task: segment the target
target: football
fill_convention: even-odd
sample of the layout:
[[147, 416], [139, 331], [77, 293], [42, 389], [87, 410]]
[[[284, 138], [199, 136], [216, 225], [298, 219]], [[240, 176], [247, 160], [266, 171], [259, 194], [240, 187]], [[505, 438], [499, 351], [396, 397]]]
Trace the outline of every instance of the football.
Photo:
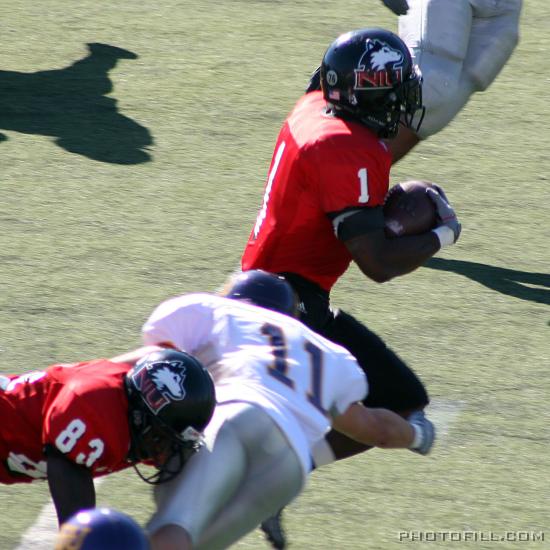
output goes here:
[[388, 237], [394, 237], [416, 235], [426, 232], [435, 227], [437, 221], [435, 205], [427, 193], [427, 189], [434, 186], [430, 181], [412, 180], [397, 184], [390, 188], [386, 196], [383, 208], [385, 223], [385, 232]]

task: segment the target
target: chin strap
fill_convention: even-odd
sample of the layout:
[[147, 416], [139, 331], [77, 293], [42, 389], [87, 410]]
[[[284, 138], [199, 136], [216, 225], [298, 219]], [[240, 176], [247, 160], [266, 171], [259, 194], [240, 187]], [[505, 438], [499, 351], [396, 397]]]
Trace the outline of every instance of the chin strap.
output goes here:
[[172, 480], [180, 473], [191, 456], [198, 451], [198, 446], [190, 445], [187, 447], [178, 446], [178, 448], [173, 450], [172, 454], [161, 465], [151, 464], [157, 470], [147, 477], [138, 466], [139, 462], [133, 462], [132, 466], [139, 478], [151, 485], [158, 485]]

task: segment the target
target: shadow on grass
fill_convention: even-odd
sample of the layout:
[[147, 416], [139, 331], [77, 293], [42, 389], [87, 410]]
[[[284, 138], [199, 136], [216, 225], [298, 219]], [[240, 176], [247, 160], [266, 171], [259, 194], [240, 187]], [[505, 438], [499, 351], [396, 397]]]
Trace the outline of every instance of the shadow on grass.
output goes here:
[[[88, 45], [89, 54], [66, 68], [27, 73], [0, 70], [0, 129], [56, 137], [55, 142], [67, 151], [99, 161], [120, 164], [135, 164], [149, 161], [152, 156], [144, 149], [154, 142], [148, 129], [118, 112], [115, 99], [105, 96], [114, 89], [107, 73], [115, 67], [119, 59], [136, 59], [138, 55], [126, 50], [105, 44], [93, 43]], [[4, 134], [0, 134], [0, 142], [7, 138]]]
[[472, 262], [439, 258], [432, 258], [424, 265], [428, 268], [451, 272], [463, 275], [495, 291], [521, 299], [547, 305], [550, 305], [550, 274], [526, 272], [503, 268]]

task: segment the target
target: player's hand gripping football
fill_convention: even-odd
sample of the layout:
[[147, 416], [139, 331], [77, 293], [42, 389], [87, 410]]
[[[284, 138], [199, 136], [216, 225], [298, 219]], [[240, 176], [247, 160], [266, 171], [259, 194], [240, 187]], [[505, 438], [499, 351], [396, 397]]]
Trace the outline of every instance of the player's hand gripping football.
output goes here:
[[409, 416], [407, 420], [413, 427], [415, 431], [415, 439], [410, 449], [418, 454], [425, 455], [429, 453], [435, 441], [435, 428], [433, 424], [425, 415], [424, 411], [416, 411]]
[[382, 0], [383, 4], [393, 12], [397, 15], [405, 15], [407, 12], [409, 7], [407, 1], [408, 0]]
[[454, 244], [459, 238], [461, 231], [461, 225], [454, 210], [450, 204], [442, 188], [434, 184], [433, 187], [426, 190], [426, 192], [435, 205], [439, 224], [434, 231], [438, 237], [442, 248]]

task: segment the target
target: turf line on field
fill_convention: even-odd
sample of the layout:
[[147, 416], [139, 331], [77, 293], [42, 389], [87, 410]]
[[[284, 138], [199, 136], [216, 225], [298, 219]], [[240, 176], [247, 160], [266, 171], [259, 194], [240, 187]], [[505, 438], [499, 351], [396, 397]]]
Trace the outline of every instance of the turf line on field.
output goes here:
[[[57, 532], [57, 518], [53, 502], [50, 500], [42, 509], [35, 522], [23, 535], [19, 544], [14, 550], [50, 550], [54, 547], [55, 539]], [[99, 478], [93, 481], [97, 492], [97, 488], [105, 478]]]

